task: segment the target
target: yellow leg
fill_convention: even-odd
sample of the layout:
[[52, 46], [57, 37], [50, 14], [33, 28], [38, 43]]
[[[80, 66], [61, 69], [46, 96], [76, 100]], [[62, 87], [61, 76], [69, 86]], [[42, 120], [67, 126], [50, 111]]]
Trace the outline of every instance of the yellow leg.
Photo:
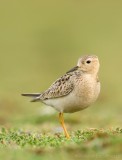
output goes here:
[[68, 133], [64, 122], [63, 113], [59, 113], [59, 119], [63, 128], [65, 136], [67, 137], [65, 138], [70, 138], [69, 134]]

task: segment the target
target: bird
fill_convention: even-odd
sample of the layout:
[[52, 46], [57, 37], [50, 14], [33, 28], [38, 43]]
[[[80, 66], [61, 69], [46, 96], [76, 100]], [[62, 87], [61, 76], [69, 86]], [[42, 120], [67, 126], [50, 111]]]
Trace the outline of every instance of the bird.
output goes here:
[[100, 82], [98, 76], [99, 69], [100, 65], [98, 57], [95, 55], [83, 55], [85, 56], [81, 56], [78, 60], [77, 65], [68, 71], [62, 76], [55, 81], [48, 89], [43, 92], [35, 93], [23, 93], [22, 96], [32, 97], [31, 103], [32, 102], [41, 102], [56, 109], [59, 113], [59, 119], [61, 124], [66, 138], [70, 138], [70, 136], [66, 128], [63, 115], [65, 113], [71, 113], [76, 112], [82, 110], [86, 108], [96, 101], [99, 95], [100, 91]]

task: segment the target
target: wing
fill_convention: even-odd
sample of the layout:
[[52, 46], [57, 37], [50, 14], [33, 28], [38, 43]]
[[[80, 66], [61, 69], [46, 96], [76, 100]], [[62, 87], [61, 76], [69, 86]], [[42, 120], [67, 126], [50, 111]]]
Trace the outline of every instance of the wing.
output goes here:
[[66, 74], [60, 78], [51, 85], [50, 88], [40, 95], [40, 100], [44, 100], [56, 98], [68, 95], [72, 90], [73, 90], [74, 86], [71, 80], [71, 76], [70, 74]]
[[65, 73], [68, 73], [73, 72], [78, 70], [78, 66], [76, 66], [74, 67]]

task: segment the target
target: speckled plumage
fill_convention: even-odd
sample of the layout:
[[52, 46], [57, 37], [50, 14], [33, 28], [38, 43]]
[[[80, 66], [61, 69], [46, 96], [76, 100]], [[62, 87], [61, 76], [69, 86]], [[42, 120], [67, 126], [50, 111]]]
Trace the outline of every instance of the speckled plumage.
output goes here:
[[91, 105], [97, 98], [100, 92], [100, 83], [98, 77], [99, 66], [99, 62], [98, 57], [93, 55], [94, 56], [84, 56], [79, 59], [76, 67], [73, 68], [60, 78], [55, 81], [47, 90], [41, 93], [27, 94], [21, 94], [24, 96], [28, 96], [33, 97], [32, 102], [40, 101], [47, 105], [51, 106], [56, 109], [59, 113], [59, 118], [64, 131], [66, 137], [70, 139], [70, 137], [65, 126], [63, 117], [63, 113], [70, 113], [79, 111], [84, 109]]
[[40, 95], [40, 99], [43, 100], [58, 98], [64, 96], [68, 95], [72, 90], [73, 90], [74, 86], [71, 80], [70, 81], [71, 76], [70, 74], [66, 74], [60, 78], [53, 83], [45, 92]]
[[34, 97], [32, 100], [32, 102], [40, 101], [48, 105], [53, 107], [60, 112], [67, 112], [69, 113], [78, 111], [83, 109], [87, 107], [94, 102], [97, 98], [99, 94], [100, 90], [100, 83], [98, 79], [99, 61], [97, 57], [98, 56], [82, 56], [78, 61], [77, 66], [70, 70], [64, 75], [58, 79], [45, 91], [41, 93], [33, 94], [22, 94], [25, 96], [30, 96]]

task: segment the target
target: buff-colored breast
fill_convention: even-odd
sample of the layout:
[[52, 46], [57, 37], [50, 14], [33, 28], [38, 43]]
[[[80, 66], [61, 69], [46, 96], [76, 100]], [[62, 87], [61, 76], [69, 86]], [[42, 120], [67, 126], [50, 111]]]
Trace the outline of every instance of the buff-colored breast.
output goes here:
[[79, 111], [80, 110], [84, 109], [91, 105], [97, 98], [100, 92], [100, 82], [97, 81], [96, 77], [90, 74], [85, 74], [87, 75], [82, 75], [82, 77], [77, 79], [73, 79], [74, 84], [74, 88], [72, 92], [69, 94], [65, 96], [57, 98], [45, 100], [44, 103], [55, 108], [57, 111], [62, 112], [70, 113]]

